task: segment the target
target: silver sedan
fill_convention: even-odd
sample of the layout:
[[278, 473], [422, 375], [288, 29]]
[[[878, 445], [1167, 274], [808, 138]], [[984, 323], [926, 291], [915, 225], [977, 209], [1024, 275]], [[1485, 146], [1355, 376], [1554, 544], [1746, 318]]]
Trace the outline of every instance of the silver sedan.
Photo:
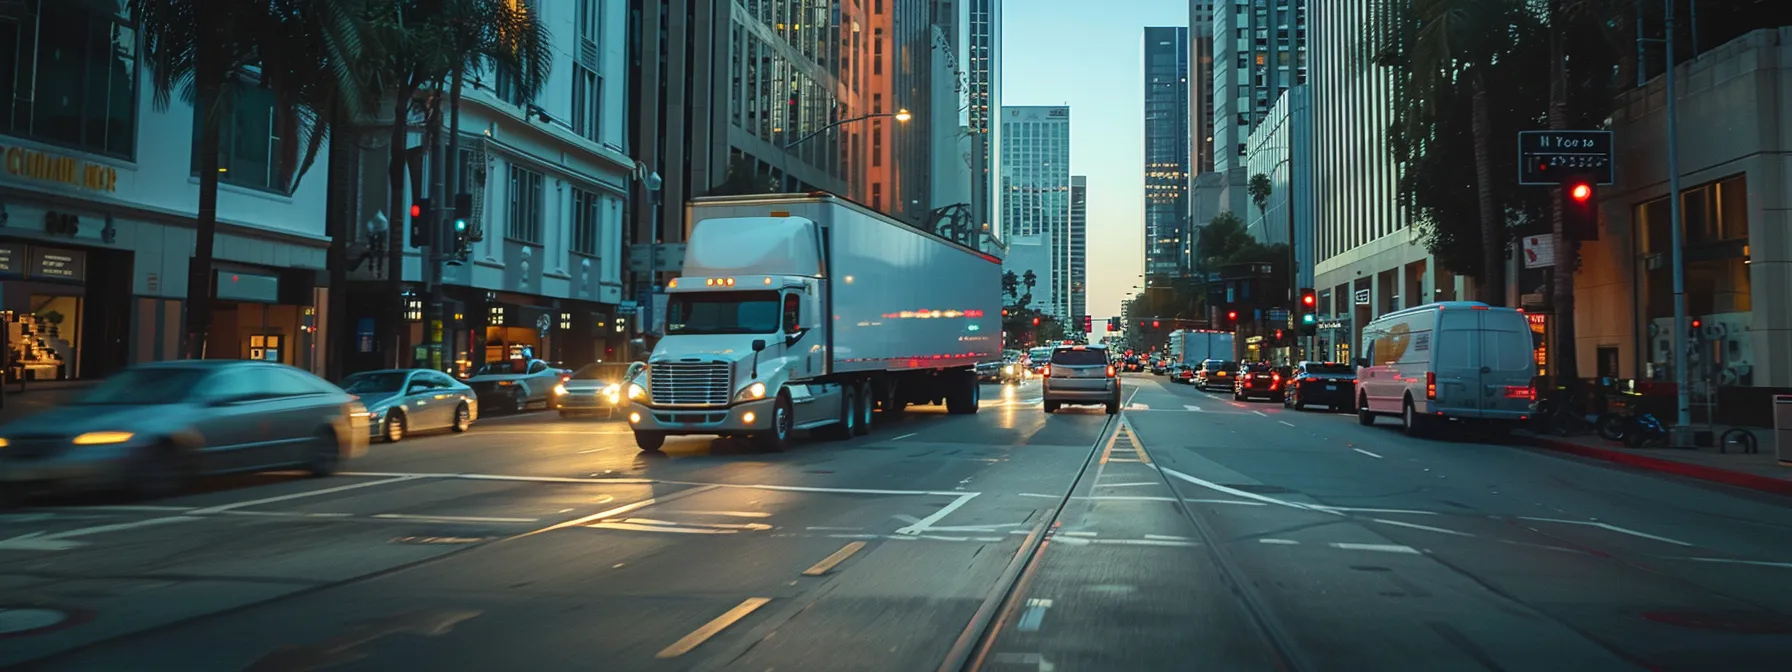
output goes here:
[[0, 494], [39, 489], [122, 488], [150, 498], [178, 494], [191, 476], [256, 471], [300, 467], [319, 477], [334, 473], [342, 460], [364, 454], [369, 440], [365, 407], [345, 391], [303, 370], [275, 363], [235, 360], [185, 360], [141, 365], [129, 368], [95, 386], [76, 402], [0, 427]]
[[368, 412], [370, 437], [395, 443], [411, 432], [447, 429], [456, 432], [467, 432], [478, 417], [478, 400], [472, 388], [440, 372], [426, 369], [392, 369], [357, 373], [343, 379], [342, 386], [346, 391], [357, 396]]

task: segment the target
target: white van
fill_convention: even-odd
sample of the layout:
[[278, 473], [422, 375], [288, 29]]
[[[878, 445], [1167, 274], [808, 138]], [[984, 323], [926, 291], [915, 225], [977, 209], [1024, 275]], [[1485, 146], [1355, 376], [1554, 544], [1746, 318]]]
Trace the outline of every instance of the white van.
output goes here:
[[1408, 434], [1420, 434], [1433, 424], [1450, 419], [1488, 423], [1500, 432], [1527, 418], [1533, 398], [1532, 384], [1536, 369], [1532, 332], [1522, 311], [1474, 302], [1440, 302], [1389, 313], [1367, 324], [1362, 335], [1362, 358], [1357, 359], [1357, 406], [1361, 425], [1372, 425], [1377, 415], [1399, 415]]

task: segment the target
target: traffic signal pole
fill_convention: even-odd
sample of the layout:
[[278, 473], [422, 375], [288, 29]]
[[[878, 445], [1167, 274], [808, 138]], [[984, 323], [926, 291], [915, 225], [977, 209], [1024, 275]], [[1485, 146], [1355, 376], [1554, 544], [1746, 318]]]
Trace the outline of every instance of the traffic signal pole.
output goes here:
[[455, 240], [453, 233], [446, 230], [444, 212], [452, 203], [446, 188], [446, 175], [448, 168], [446, 147], [447, 133], [437, 132], [437, 141], [430, 149], [432, 178], [429, 186], [430, 206], [424, 216], [430, 235], [421, 251], [420, 258], [424, 266], [421, 273], [425, 285], [426, 299], [423, 317], [423, 342], [426, 348], [426, 359], [420, 366], [440, 371], [444, 370], [443, 350], [445, 299], [443, 264], [446, 256], [444, 252], [450, 242]]

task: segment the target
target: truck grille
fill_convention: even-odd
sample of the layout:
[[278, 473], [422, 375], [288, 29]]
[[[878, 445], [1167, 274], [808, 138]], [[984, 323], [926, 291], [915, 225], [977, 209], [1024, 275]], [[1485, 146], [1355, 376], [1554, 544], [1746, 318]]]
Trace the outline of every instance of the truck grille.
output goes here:
[[650, 373], [650, 390], [652, 401], [659, 404], [704, 405], [724, 405], [728, 403], [731, 391], [730, 365], [726, 363], [657, 363], [652, 366]]

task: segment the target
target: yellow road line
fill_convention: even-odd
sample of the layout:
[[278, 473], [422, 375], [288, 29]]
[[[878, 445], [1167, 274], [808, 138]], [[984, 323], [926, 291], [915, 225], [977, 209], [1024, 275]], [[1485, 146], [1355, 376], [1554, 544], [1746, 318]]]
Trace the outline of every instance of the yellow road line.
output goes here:
[[866, 541], [855, 541], [845, 545], [844, 547], [802, 572], [803, 576], [820, 576], [825, 574], [833, 568], [866, 546]]
[[770, 602], [770, 598], [754, 597], [746, 600], [729, 611], [714, 619], [659, 652], [655, 657], [662, 659], [681, 656], [693, 650], [714, 636], [745, 617], [762, 606]]

